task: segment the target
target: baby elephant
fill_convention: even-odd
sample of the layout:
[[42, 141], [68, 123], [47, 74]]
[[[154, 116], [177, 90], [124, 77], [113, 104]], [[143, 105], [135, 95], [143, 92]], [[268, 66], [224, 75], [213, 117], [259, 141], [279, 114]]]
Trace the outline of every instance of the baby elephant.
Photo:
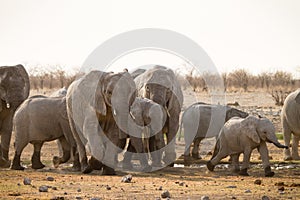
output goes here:
[[[45, 97], [38, 95], [30, 98], [23, 102], [16, 112], [14, 117], [15, 135], [15, 153], [12, 166], [11, 168], [17, 170], [24, 170], [24, 167], [20, 165], [20, 157], [23, 150], [29, 142], [34, 145], [34, 152], [31, 160], [33, 169], [40, 169], [46, 166], [40, 161], [40, 152], [44, 142], [51, 141], [58, 139], [62, 145], [63, 151], [63, 156], [61, 157], [53, 156], [53, 163], [56, 168], [59, 164], [67, 162], [69, 160], [71, 152], [76, 152], [76, 144], [70, 129], [66, 108], [66, 98]], [[78, 155], [76, 160], [75, 158], [73, 168], [80, 166], [78, 162]]]
[[[266, 118], [258, 118], [254, 116], [249, 116], [243, 120], [243, 118], [235, 117], [226, 122], [220, 132], [215, 149], [213, 155], [212, 159], [207, 163], [207, 168], [211, 171], [213, 171], [216, 164], [222, 159], [230, 155], [232, 158], [232, 164], [235, 171], [239, 171], [240, 175], [248, 176], [247, 170], [249, 166], [250, 159], [251, 153], [254, 148], [258, 148], [258, 150], [261, 156], [266, 177], [270, 177], [274, 176], [274, 172], [272, 172], [270, 167], [268, 151], [267, 147], [266, 142], [269, 142], [280, 148], [288, 148], [285, 146], [280, 144], [277, 139], [275, 133], [275, 128], [271, 121]], [[242, 166], [241, 171], [239, 168], [239, 163], [238, 158], [241, 153], [244, 154]]]

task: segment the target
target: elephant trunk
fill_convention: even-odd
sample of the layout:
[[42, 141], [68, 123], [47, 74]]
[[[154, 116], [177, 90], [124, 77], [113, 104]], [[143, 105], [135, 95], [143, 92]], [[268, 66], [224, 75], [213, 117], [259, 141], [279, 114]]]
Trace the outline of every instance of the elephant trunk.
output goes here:
[[278, 142], [276, 143], [277, 142], [272, 142], [275, 146], [279, 148], [283, 148], [288, 149], [288, 146], [283, 145]]

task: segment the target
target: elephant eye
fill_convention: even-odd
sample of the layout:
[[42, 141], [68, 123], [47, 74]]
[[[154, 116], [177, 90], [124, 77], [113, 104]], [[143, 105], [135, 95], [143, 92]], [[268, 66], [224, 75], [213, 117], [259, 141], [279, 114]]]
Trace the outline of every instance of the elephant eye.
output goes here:
[[147, 86], [145, 87], [146, 91], [146, 92], [150, 92], [150, 88]]

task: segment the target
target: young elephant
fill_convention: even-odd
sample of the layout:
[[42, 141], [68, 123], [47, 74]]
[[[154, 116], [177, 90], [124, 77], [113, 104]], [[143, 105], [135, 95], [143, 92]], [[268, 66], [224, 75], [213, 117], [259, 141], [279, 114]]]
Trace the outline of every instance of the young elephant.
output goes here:
[[[277, 139], [275, 133], [275, 128], [271, 121], [266, 118], [258, 118], [253, 116], [249, 116], [243, 120], [243, 118], [235, 117], [226, 122], [221, 130], [212, 159], [207, 163], [207, 168], [211, 171], [213, 171], [216, 164], [222, 159], [230, 155], [232, 156], [232, 164], [235, 170], [239, 172], [240, 175], [248, 176], [247, 170], [249, 166], [250, 159], [251, 153], [254, 148], [258, 148], [259, 153], [260, 153], [265, 171], [265, 176], [270, 177], [274, 175], [274, 172], [272, 172], [270, 167], [268, 151], [267, 147], [266, 142], [271, 142], [276, 146], [280, 148], [286, 148], [286, 146], [280, 144]], [[243, 152], [244, 156], [241, 170], [239, 171], [238, 157]]]
[[[11, 168], [17, 170], [24, 170], [24, 167], [20, 165], [20, 157], [23, 150], [28, 143], [34, 144], [34, 152], [31, 160], [33, 169], [40, 169], [44, 167], [40, 159], [40, 152], [44, 142], [51, 141], [58, 139], [62, 145], [63, 153], [62, 157], [53, 156], [53, 163], [56, 168], [59, 164], [67, 162], [70, 157], [71, 147], [73, 152], [76, 152], [76, 144], [72, 134], [67, 116], [66, 105], [66, 98], [43, 97], [39, 95], [40, 96], [34, 96], [26, 100], [19, 108], [14, 116], [15, 136], [15, 153], [12, 166]], [[77, 155], [77, 159], [74, 159], [74, 163], [73, 167], [76, 168], [80, 167]]]
[[[162, 136], [162, 129], [164, 125], [167, 118], [167, 114], [165, 109], [161, 105], [156, 103], [150, 99], [137, 97], [130, 108], [130, 113], [133, 121], [129, 121], [129, 133], [130, 139], [127, 151], [124, 156], [123, 164], [123, 168], [132, 169], [131, 160], [133, 153], [141, 153], [143, 154], [149, 151], [147, 148], [149, 148], [149, 137], [154, 136], [157, 140], [156, 145], [161, 146], [165, 144], [157, 144], [160, 142], [164, 142], [163, 138], [159, 138]], [[140, 160], [143, 170], [143, 171], [147, 171], [151, 169], [149, 165], [145, 155], [139, 154]], [[153, 135], [147, 135], [146, 132], [149, 132]], [[140, 151], [139, 149], [144, 149], [144, 151]], [[145, 130], [145, 128], [150, 130], [149, 131]], [[152, 155], [155, 152], [151, 152]], [[144, 141], [141, 139], [144, 138]]]
[[[185, 149], [184, 158], [186, 163], [190, 158], [190, 147], [193, 142], [194, 146], [192, 150], [192, 157], [196, 159], [201, 158], [199, 154], [199, 146], [201, 141], [205, 138], [217, 137], [222, 127], [226, 121], [233, 117], [239, 117], [244, 118], [248, 116], [248, 113], [242, 111], [228, 106], [206, 104], [201, 102], [193, 104], [186, 109], [182, 115], [181, 128], [184, 128]], [[180, 132], [181, 135], [181, 129]]]

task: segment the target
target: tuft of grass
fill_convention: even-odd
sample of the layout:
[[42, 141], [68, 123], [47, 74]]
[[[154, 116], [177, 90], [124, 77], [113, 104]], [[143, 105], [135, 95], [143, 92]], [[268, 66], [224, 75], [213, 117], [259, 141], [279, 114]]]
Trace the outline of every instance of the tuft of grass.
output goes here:
[[276, 136], [278, 140], [283, 140], [283, 134], [281, 132], [277, 132], [279, 133], [276, 133]]

